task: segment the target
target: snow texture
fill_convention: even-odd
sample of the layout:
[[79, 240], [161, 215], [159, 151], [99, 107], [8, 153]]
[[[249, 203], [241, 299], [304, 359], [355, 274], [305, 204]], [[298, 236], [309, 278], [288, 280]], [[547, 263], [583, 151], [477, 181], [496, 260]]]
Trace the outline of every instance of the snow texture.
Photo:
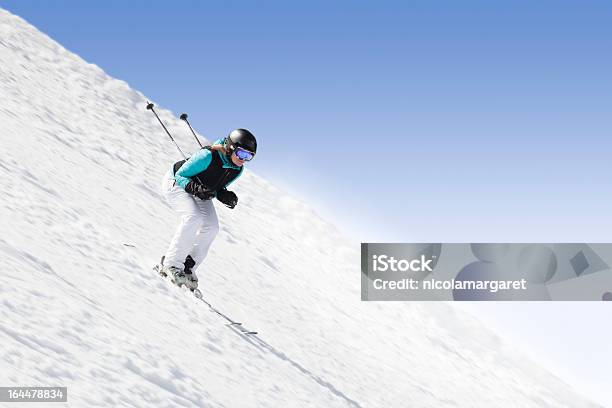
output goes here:
[[[68, 386], [68, 406], [79, 407], [493, 407], [595, 407], [568, 385], [516, 353], [477, 321], [446, 303], [368, 303], [360, 301], [359, 246], [350, 242], [305, 205], [248, 171], [233, 186], [241, 201], [234, 211], [217, 204], [222, 229], [199, 273], [205, 297], [220, 310], [260, 334], [244, 337], [193, 297], [154, 275], [150, 269], [167, 246], [178, 220], [160, 196], [159, 185], [164, 172], [180, 157], [146, 107], [146, 97], [73, 54], [21, 19], [0, 8], [0, 131], [2, 147], [0, 158], [0, 258], [0, 386]], [[184, 124], [170, 111], [157, 109], [185, 151], [194, 152], [196, 145]], [[265, 135], [260, 135], [261, 149], [265, 149]]]

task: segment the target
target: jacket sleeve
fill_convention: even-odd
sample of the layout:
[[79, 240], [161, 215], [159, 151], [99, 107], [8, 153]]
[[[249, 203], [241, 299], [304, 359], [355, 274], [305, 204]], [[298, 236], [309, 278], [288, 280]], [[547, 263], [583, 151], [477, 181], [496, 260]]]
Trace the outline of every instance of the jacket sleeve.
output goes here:
[[175, 175], [176, 183], [184, 189], [192, 178], [194, 176], [208, 168], [212, 160], [212, 152], [207, 149], [201, 149], [182, 165]]

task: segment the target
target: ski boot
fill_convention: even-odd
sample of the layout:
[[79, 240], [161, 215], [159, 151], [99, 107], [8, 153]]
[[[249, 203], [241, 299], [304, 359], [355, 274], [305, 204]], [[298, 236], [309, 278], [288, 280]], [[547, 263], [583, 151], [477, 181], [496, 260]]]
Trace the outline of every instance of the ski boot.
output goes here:
[[185, 285], [197, 298], [202, 298], [202, 294], [198, 287], [198, 279], [195, 273], [193, 273], [192, 269], [195, 265], [195, 262], [191, 256], [187, 256], [184, 264], [185, 268], [184, 270], [187, 281]]
[[196, 275], [191, 272], [185, 272], [186, 282], [186, 286], [192, 291], [196, 290], [198, 287], [198, 279]]
[[[195, 266], [195, 262], [189, 254], [184, 261], [184, 270], [178, 272], [179, 268], [172, 268], [174, 267], [165, 268], [163, 264], [166, 256], [162, 256], [160, 263], [153, 268], [154, 271], [158, 273], [164, 278], [170, 275], [173, 282], [179, 286], [183, 284], [193, 292], [199, 292], [198, 287], [198, 279], [191, 269]], [[170, 269], [174, 269], [171, 272]]]
[[153, 267], [153, 270], [158, 273], [161, 277], [166, 278], [169, 274], [172, 282], [178, 286], [184, 285], [187, 280], [184, 271], [179, 268], [172, 266], [168, 267], [164, 266], [164, 262], [165, 256], [162, 256], [161, 260], [159, 264]]
[[186, 285], [193, 293], [198, 287], [198, 280], [197, 276], [193, 273], [192, 269], [195, 264], [195, 262], [192, 257], [188, 254], [184, 263], [185, 268], [184, 269], [185, 275], [187, 280]]
[[183, 270], [177, 267], [171, 266], [167, 266], [169, 267], [164, 266], [162, 270], [165, 274], [170, 276], [171, 280], [175, 285], [180, 286], [186, 284], [187, 280], [187, 279]]

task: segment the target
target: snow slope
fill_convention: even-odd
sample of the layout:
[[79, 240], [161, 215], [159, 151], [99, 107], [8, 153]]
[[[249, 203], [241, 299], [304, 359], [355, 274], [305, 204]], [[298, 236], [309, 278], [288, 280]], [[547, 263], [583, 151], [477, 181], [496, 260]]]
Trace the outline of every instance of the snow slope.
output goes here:
[[[361, 303], [359, 289], [359, 249], [307, 207], [248, 171], [234, 186], [241, 202], [234, 211], [217, 205], [222, 229], [200, 276], [206, 297], [224, 312], [261, 334], [249, 337], [238, 334], [194, 298], [158, 278], [149, 270], [163, 251], [178, 221], [158, 193], [161, 177], [178, 155], [144, 105], [147, 98], [66, 50], [15, 15], [0, 9], [0, 167], [1, 215], [0, 255], [3, 267], [0, 282], [0, 385], [68, 385], [69, 406], [183, 407], [595, 407], [554, 376], [522, 358], [475, 320], [444, 303]], [[195, 142], [172, 112], [157, 109], [186, 151], [193, 151]], [[260, 135], [261, 148], [265, 150], [265, 135]]]

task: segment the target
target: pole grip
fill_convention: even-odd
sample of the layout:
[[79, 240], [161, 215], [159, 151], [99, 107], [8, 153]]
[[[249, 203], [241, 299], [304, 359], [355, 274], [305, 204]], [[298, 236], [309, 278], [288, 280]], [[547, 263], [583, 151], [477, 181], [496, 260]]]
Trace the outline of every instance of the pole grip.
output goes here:
[[186, 122], [189, 127], [190, 130], [200, 147], [202, 148], [204, 147], [195, 133], [187, 118], [189, 118], [188, 117], [187, 113], [183, 113], [180, 115], [180, 119]]

